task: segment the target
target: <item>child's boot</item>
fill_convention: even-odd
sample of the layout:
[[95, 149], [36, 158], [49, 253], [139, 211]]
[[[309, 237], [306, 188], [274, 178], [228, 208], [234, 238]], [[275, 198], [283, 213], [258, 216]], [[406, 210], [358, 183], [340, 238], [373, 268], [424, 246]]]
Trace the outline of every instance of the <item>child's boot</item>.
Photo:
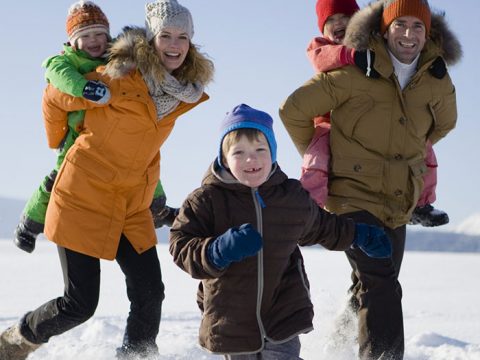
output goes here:
[[441, 210], [435, 208], [429, 204], [425, 204], [427, 205], [416, 207], [414, 210], [411, 217], [410, 224], [414, 225], [419, 224], [426, 227], [432, 227], [444, 225], [449, 222], [449, 218], [447, 213]]
[[44, 228], [44, 224], [39, 223], [26, 217], [27, 216], [23, 216], [20, 222], [17, 226], [14, 233], [14, 242], [17, 247], [29, 253], [33, 252], [38, 235], [43, 232]]
[[9, 328], [4, 331], [0, 336], [0, 360], [23, 360], [27, 358], [29, 354], [37, 349], [42, 345], [40, 344], [35, 344], [27, 340], [21, 333], [19, 324], [15, 324]]

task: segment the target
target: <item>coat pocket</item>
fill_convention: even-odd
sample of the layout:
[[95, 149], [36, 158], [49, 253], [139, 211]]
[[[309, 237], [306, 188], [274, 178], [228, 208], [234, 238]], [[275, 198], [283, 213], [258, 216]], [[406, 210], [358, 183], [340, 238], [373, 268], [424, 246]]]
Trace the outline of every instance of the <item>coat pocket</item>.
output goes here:
[[91, 176], [100, 180], [106, 183], [111, 183], [115, 179], [116, 175], [116, 171], [111, 167], [92, 157], [81, 152], [77, 151], [66, 159], [75, 166], [81, 169], [85, 172]]
[[[333, 180], [331, 184], [330, 190], [332, 194], [343, 196], [347, 196], [358, 195], [355, 189], [368, 189], [374, 193], [379, 193], [384, 192], [383, 185], [384, 161], [356, 158], [342, 158], [332, 160], [332, 172]], [[345, 192], [350, 190], [356, 193], [354, 194], [346, 194]], [[346, 181], [351, 184], [347, 186]]]
[[84, 153], [74, 150], [69, 152], [56, 179], [54, 190], [64, 204], [71, 204], [68, 206], [85, 209], [95, 209], [95, 212], [106, 214], [110, 212], [111, 206], [114, 202], [115, 193], [112, 189], [112, 183], [116, 178], [116, 171], [112, 168], [89, 156]]

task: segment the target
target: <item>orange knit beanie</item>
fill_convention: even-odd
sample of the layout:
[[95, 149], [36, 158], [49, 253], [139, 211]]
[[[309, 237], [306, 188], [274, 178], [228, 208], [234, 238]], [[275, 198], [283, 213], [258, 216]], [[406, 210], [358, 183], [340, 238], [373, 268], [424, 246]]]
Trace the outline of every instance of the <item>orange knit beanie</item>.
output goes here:
[[427, 37], [428, 36], [431, 24], [431, 14], [429, 5], [427, 0], [385, 0], [384, 2], [383, 13], [381, 21], [381, 33], [384, 34], [389, 26], [396, 18], [404, 16], [413, 16], [418, 18], [424, 23]]
[[66, 30], [70, 44], [74, 46], [77, 39], [81, 36], [91, 31], [104, 32], [110, 40], [109, 23], [107, 18], [99, 6], [98, 6], [91, 1], [86, 1], [82, 0], [72, 4], [69, 10], [66, 22]]

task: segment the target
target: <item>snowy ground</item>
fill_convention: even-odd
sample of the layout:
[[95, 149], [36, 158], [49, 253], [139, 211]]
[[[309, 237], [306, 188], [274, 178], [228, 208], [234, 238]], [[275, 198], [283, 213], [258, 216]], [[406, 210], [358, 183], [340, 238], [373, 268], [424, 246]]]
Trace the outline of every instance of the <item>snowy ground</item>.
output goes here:
[[[404, 260], [401, 277], [404, 293], [404, 308], [406, 343], [406, 360], [480, 360], [480, 296], [478, 274], [480, 254], [468, 254], [407, 252]], [[100, 302], [96, 315], [85, 324], [53, 339], [30, 356], [29, 360], [113, 359], [115, 348], [120, 344], [128, 307], [122, 275], [116, 263], [104, 261], [102, 265], [102, 289]], [[45, 240], [40, 240], [34, 254], [28, 254], [16, 249], [10, 240], [0, 241], [0, 279], [0, 329], [4, 329], [14, 322], [25, 312], [62, 293], [63, 283], [55, 246]], [[302, 357], [306, 360], [350, 360], [355, 358], [354, 346], [342, 352], [332, 352], [331, 334], [335, 317], [342, 307], [349, 278], [349, 267], [343, 254], [308, 248], [303, 251], [312, 288], [312, 299], [315, 305], [315, 330], [309, 334], [301, 336], [302, 346]], [[196, 282], [174, 265], [168, 252], [167, 244], [160, 244], [158, 248], [166, 290], [161, 327], [157, 341], [163, 359], [222, 359], [200, 349], [197, 344], [197, 333], [200, 316], [195, 303]]]

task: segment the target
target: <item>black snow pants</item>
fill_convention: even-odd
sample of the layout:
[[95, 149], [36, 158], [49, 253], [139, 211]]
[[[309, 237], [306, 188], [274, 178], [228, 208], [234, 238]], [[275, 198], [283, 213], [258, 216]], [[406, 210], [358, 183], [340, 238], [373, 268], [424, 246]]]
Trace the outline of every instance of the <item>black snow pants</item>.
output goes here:
[[392, 257], [388, 259], [380, 259], [370, 258], [358, 248], [350, 249], [345, 252], [352, 269], [352, 285], [350, 289], [352, 296], [350, 303], [354, 305], [358, 318], [358, 326], [359, 358], [363, 360], [379, 359], [398, 360], [403, 359], [404, 349], [404, 334], [402, 304], [402, 289], [398, 278], [405, 248], [406, 226], [401, 226], [395, 229], [388, 228], [377, 218], [368, 212], [362, 211], [341, 215], [351, 218], [357, 222], [365, 223], [379, 226], [383, 228], [391, 241], [393, 252]]
[[[64, 295], [48, 302], [25, 315], [21, 322], [21, 333], [30, 341], [34, 343], [46, 343], [52, 336], [61, 334], [83, 323], [93, 316], [99, 300], [100, 280], [100, 260], [59, 246], [58, 251], [63, 272], [64, 282]], [[155, 342], [159, 330], [162, 302], [164, 298], [164, 288], [156, 246], [141, 254], [136, 252], [126, 237], [122, 234], [117, 253], [116, 260], [125, 276], [127, 295], [130, 302], [130, 310], [127, 320], [122, 346], [133, 350], [137, 347], [143, 349], [148, 347], [150, 351], [158, 349]]]

